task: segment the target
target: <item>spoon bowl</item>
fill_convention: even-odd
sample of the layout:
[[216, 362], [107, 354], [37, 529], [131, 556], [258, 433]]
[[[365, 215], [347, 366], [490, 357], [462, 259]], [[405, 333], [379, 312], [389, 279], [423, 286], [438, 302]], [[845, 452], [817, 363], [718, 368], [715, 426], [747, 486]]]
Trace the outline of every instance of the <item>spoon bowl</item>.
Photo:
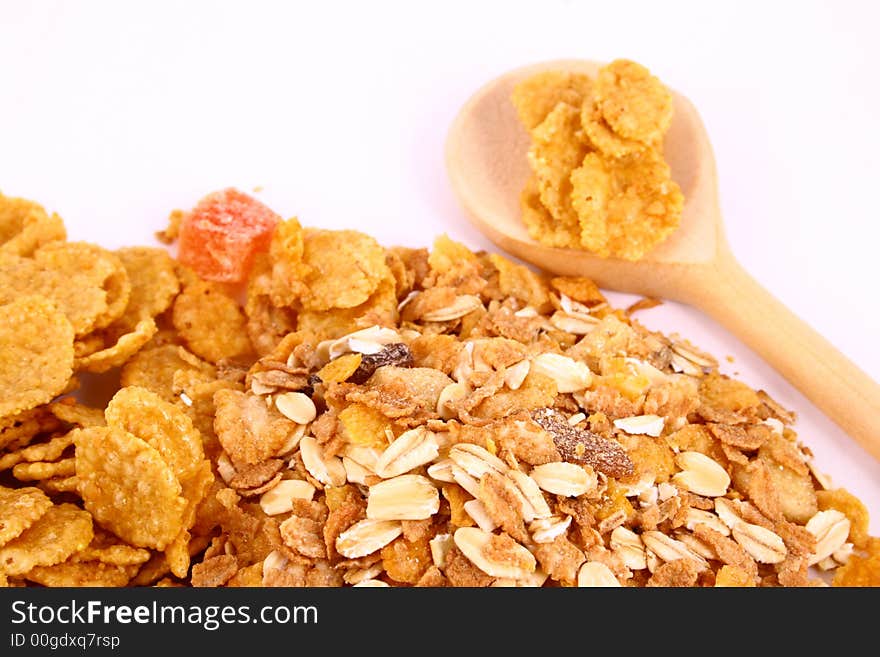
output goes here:
[[449, 129], [446, 145], [446, 165], [452, 189], [471, 221], [493, 242], [507, 252], [552, 274], [590, 277], [602, 288], [685, 302], [700, 308], [740, 338], [880, 461], [880, 433], [875, 428], [880, 412], [880, 386], [758, 284], [736, 261], [725, 238], [718, 197], [714, 155], [702, 121], [688, 98], [673, 92], [673, 120], [664, 142], [664, 156], [685, 198], [680, 227], [638, 262], [599, 257], [583, 250], [546, 247], [529, 236], [521, 217], [520, 196], [530, 172], [527, 159], [530, 137], [519, 121], [510, 97], [516, 84], [536, 73], [549, 70], [580, 72], [595, 77], [601, 63], [583, 60], [556, 60], [519, 68], [488, 82], [465, 103]]

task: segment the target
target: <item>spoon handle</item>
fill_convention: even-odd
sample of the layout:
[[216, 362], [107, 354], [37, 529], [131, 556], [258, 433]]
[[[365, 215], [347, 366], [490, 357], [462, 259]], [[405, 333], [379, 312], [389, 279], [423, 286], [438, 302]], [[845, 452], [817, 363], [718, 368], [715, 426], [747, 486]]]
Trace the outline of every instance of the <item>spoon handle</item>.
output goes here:
[[707, 276], [702, 277], [706, 284], [690, 287], [688, 301], [711, 315], [749, 346], [873, 456], [880, 461], [880, 386], [829, 342], [789, 310], [751, 277], [728, 251], [718, 259]]

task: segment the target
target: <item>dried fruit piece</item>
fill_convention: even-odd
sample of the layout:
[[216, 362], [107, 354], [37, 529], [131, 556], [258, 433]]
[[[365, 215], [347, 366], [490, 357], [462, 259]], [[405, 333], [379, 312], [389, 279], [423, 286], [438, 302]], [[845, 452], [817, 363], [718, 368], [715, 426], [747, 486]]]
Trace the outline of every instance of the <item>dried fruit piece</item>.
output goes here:
[[179, 242], [179, 259], [206, 280], [224, 282], [239, 282], [244, 280], [251, 267], [255, 254], [268, 249], [273, 230], [281, 219], [277, 214], [255, 199], [235, 189], [230, 188], [204, 196], [194, 208], [184, 215], [180, 223]]
[[363, 353], [357, 369], [346, 380], [358, 384], [364, 384], [378, 368], [386, 366], [413, 367], [414, 363], [412, 354], [408, 346], [402, 343], [393, 343], [384, 347], [381, 351], [374, 353]]
[[633, 472], [634, 466], [625, 449], [618, 443], [585, 429], [579, 429], [570, 425], [563, 415], [554, 409], [546, 408], [531, 412], [533, 420], [552, 436], [555, 445], [565, 460], [576, 463], [590, 465], [593, 469], [616, 478], [628, 477]]
[[163, 550], [182, 530], [186, 500], [181, 496], [182, 488], [170, 466], [164, 460], [160, 452], [142, 440], [121, 429], [108, 427], [77, 430], [75, 435], [78, 489], [86, 508], [98, 522], [132, 545]]
[[71, 504], [53, 505], [23, 532], [0, 548], [0, 568], [6, 575], [22, 575], [37, 566], [49, 566], [64, 561], [70, 556], [86, 547], [93, 538], [92, 518], [88, 513]]
[[26, 296], [0, 306], [0, 417], [6, 417], [50, 401], [56, 395], [63, 391], [71, 377], [73, 361], [73, 329], [67, 318], [49, 301], [42, 297]]

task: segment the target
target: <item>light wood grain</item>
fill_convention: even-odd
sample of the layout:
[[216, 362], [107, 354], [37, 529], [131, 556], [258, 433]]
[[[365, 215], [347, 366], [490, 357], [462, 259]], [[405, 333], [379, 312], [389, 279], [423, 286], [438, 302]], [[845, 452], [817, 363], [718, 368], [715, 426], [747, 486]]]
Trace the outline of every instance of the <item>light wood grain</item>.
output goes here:
[[559, 60], [516, 69], [488, 83], [467, 102], [451, 125], [446, 144], [447, 171], [454, 191], [469, 218], [500, 248], [553, 274], [589, 276], [603, 288], [681, 301], [700, 308], [739, 337], [879, 461], [880, 457], [880, 387], [850, 360], [759, 285], [736, 261], [725, 238], [718, 198], [714, 157], [706, 131], [693, 105], [682, 95], [674, 93], [674, 118], [664, 144], [664, 155], [686, 198], [681, 225], [672, 236], [638, 262], [596, 257], [583, 250], [550, 248], [530, 239], [520, 215], [519, 196], [529, 173], [526, 155], [530, 138], [518, 120], [510, 98], [515, 83], [540, 70], [569, 70], [595, 74], [601, 64], [580, 60]]

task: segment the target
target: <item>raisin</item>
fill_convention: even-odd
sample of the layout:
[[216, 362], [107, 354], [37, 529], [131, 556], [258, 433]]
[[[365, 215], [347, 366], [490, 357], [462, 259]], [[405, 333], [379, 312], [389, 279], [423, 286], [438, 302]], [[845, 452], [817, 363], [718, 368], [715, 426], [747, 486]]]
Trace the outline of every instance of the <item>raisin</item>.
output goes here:
[[634, 465], [624, 448], [615, 441], [603, 437], [586, 429], [579, 429], [571, 426], [563, 414], [550, 407], [534, 410], [532, 417], [535, 422], [551, 435], [558, 450], [566, 461], [582, 464], [586, 464], [607, 475], [618, 478], [633, 474]]
[[355, 371], [347, 380], [353, 383], [362, 384], [368, 380], [379, 367], [387, 366], [412, 367], [415, 361], [408, 346], [402, 343], [394, 343], [387, 346], [381, 351], [374, 354], [364, 354], [360, 364]]

